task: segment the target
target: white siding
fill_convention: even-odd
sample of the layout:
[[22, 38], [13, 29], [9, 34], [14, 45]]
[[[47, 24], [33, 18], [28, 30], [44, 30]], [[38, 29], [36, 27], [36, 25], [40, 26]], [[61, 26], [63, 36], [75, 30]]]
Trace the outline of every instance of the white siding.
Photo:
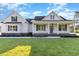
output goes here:
[[28, 29], [29, 27], [27, 23], [22, 23], [21, 26], [21, 33], [28, 33]]
[[[3, 24], [2, 27], [2, 33], [20, 33], [21, 29], [20, 24]], [[17, 31], [8, 31], [8, 25], [17, 25], [18, 28]]]
[[32, 32], [32, 24], [28, 24], [28, 32]]
[[[11, 15], [6, 18], [3, 22], [2, 27], [2, 33], [28, 33], [29, 24], [28, 26], [29, 23], [17, 13], [14, 11], [13, 11]], [[8, 31], [8, 25], [17, 25], [18, 27], [18, 31]], [[17, 16], [17, 22], [21, 22], [22, 23], [17, 23], [11, 24], [13, 23], [8, 24], [8, 23], [6, 25], [6, 22], [12, 22], [11, 20], [11, 16]]]
[[[2, 28], [2, 31], [0, 32], [5, 33], [28, 33], [28, 27], [27, 23], [23, 24], [25, 23], [21, 24], [3, 24], [1, 28]], [[8, 25], [17, 25], [18, 30], [16, 31], [8, 31]]]

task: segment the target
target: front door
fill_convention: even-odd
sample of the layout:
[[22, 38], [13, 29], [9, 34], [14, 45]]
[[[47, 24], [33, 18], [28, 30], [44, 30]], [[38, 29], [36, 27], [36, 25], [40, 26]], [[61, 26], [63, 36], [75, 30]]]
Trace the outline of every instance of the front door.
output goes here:
[[51, 24], [50, 27], [50, 34], [54, 33], [53, 32], [53, 24]]

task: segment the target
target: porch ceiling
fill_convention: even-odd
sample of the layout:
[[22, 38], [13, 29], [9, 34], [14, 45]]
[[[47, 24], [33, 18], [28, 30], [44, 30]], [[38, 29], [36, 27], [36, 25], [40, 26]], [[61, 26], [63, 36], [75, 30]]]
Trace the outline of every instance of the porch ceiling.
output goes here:
[[73, 21], [36, 21], [32, 23], [39, 24], [43, 24], [41, 23], [45, 24], [49, 24], [47, 23], [52, 24], [53, 23], [54, 24], [59, 23], [57, 24], [62, 24], [60, 23], [65, 24], [73, 24]]

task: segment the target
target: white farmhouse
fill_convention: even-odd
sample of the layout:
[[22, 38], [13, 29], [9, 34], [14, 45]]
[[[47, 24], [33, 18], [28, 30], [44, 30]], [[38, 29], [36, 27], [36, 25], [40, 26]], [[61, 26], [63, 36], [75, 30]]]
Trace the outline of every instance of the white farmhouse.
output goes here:
[[70, 34], [74, 32], [70, 30], [74, 29], [73, 28], [74, 21], [72, 20], [68, 20], [64, 18], [63, 17], [58, 15], [54, 12], [53, 11], [46, 16], [35, 16], [35, 18], [33, 19], [25, 19], [15, 11], [12, 11], [12, 13], [2, 21], [0, 23], [0, 35], [3, 36], [28, 36], [30, 34], [34, 36], [43, 36], [58, 35], [72, 35]]

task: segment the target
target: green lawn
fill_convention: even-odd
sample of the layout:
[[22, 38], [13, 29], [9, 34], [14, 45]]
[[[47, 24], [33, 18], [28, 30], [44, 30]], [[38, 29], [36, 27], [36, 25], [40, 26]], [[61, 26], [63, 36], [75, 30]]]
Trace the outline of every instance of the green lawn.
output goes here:
[[33, 55], [38, 56], [36, 55], [41, 56], [39, 55], [43, 56], [47, 56], [45, 55], [50, 56], [48, 55], [53, 56], [58, 56], [65, 55], [63, 56], [68, 55], [70, 55], [68, 56], [73, 55], [79, 55], [79, 38], [52, 38], [54, 39], [50, 38], [49, 39], [43, 38], [40, 39], [39, 37], [38, 39], [34, 38], [30, 39], [32, 38], [16, 38], [18, 39], [14, 38], [0, 38], [0, 53], [1, 53], [5, 52], [13, 48], [18, 45], [31, 45], [32, 47], [31, 54], [29, 55]]

